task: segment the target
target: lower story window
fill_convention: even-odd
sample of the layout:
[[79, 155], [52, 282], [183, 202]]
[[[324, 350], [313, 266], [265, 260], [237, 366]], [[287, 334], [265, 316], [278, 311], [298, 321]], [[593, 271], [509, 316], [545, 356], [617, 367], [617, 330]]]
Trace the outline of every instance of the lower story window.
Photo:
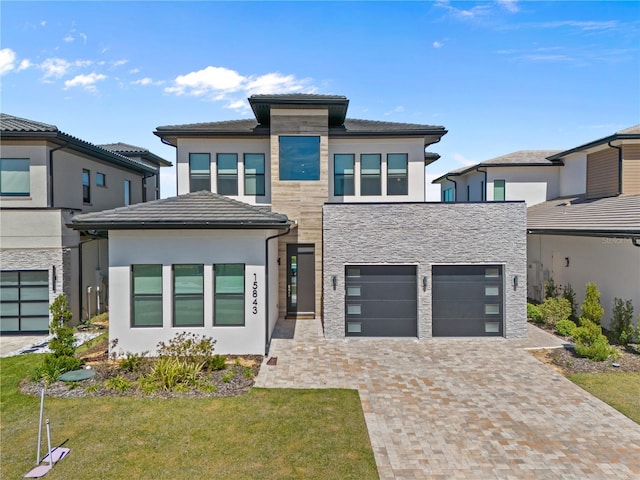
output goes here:
[[443, 190], [442, 195], [442, 201], [445, 202], [454, 202], [453, 191], [452, 187], [447, 189]]
[[5, 332], [44, 332], [49, 330], [49, 272], [45, 271], [0, 271], [0, 331]]
[[494, 180], [494, 201], [505, 201], [505, 180]]
[[204, 265], [184, 264], [173, 265], [173, 287], [174, 297], [173, 308], [174, 312], [173, 317], [173, 327], [185, 326], [200, 327], [204, 326]]
[[245, 303], [245, 293], [244, 289], [245, 279], [245, 266], [242, 264], [217, 264], [215, 267], [215, 300], [214, 325], [219, 326], [243, 326], [245, 323], [244, 307]]
[[132, 327], [163, 327], [162, 306], [162, 265], [132, 265]]

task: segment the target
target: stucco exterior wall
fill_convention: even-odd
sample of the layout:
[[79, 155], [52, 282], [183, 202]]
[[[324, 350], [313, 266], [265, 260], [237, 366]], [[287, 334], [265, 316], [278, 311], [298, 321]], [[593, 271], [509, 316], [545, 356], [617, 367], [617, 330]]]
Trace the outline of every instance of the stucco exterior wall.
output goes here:
[[587, 158], [586, 153], [581, 152], [570, 155], [563, 159], [564, 167], [560, 167], [559, 188], [559, 196], [563, 197], [567, 196], [584, 194], [586, 191], [586, 164]]
[[[265, 252], [265, 238], [279, 232], [258, 230], [246, 231], [196, 230], [190, 231], [182, 230], [110, 231], [109, 244], [109, 278], [110, 340], [118, 339], [117, 349], [118, 353], [131, 352], [155, 352], [158, 342], [170, 340], [176, 333], [184, 331], [210, 336], [217, 341], [215, 352], [241, 354], [265, 354], [265, 310], [268, 304], [266, 297]], [[163, 327], [131, 328], [131, 264], [161, 264], [163, 272]], [[173, 327], [172, 264], [204, 264], [204, 327]], [[214, 292], [213, 264], [245, 263], [245, 326], [213, 326]], [[256, 315], [252, 312], [254, 273], [258, 307]], [[270, 277], [270, 298], [277, 290], [277, 277]], [[270, 303], [273, 310], [273, 298]]]
[[[539, 292], [544, 293], [544, 282], [552, 278], [556, 284], [564, 286], [570, 284], [575, 292], [578, 308], [584, 300], [586, 284], [593, 281], [601, 293], [600, 301], [605, 311], [602, 321], [603, 326], [608, 326], [612, 315], [614, 297], [631, 300], [634, 306], [634, 320], [640, 312], [640, 248], [632, 245], [630, 239], [561, 236], [557, 235], [528, 235], [527, 246], [529, 296], [538, 300], [543, 299]], [[568, 257], [570, 265], [566, 266]]]
[[[504, 288], [504, 333], [507, 338], [526, 336], [526, 207], [524, 202], [503, 202], [494, 204], [468, 203], [363, 204], [326, 204], [323, 209], [324, 243], [325, 250], [323, 279], [325, 336], [329, 338], [344, 338], [344, 334], [345, 264], [416, 264], [418, 279], [427, 276], [427, 289], [418, 288], [418, 338], [432, 337], [432, 287], [431, 266], [439, 264], [503, 264]], [[519, 277], [518, 289], [511, 287], [514, 275]], [[334, 290], [330, 278], [337, 276], [337, 285]]]
[[524, 201], [530, 206], [555, 198], [559, 196], [559, 170], [563, 167], [543, 167], [498, 167], [488, 168], [487, 181], [487, 200], [490, 201], [494, 200], [494, 180], [505, 179], [505, 199], [508, 201]]
[[1, 155], [3, 158], [30, 159], [30, 191], [28, 197], [1, 197], [2, 207], [7, 208], [12, 207], [16, 208], [21, 207], [46, 207], [48, 204], [48, 176], [47, 178], [48, 148], [45, 141], [16, 141], [3, 139]]

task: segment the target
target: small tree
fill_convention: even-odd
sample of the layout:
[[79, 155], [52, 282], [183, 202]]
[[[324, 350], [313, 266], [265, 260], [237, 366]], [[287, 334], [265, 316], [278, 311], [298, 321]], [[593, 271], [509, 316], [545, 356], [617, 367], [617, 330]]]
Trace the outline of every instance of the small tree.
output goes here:
[[544, 284], [545, 294], [545, 299], [552, 298], [559, 296], [560, 291], [559, 286], [556, 285], [554, 280], [551, 278]]
[[585, 319], [599, 325], [602, 317], [604, 313], [604, 309], [600, 303], [600, 293], [595, 283], [588, 283], [586, 286], [586, 294], [585, 299], [581, 306], [582, 314], [580, 318], [581, 324]]
[[550, 297], [545, 300], [538, 308], [542, 316], [545, 323], [555, 329], [557, 323], [564, 320], [568, 320], [569, 316], [571, 313], [571, 307], [569, 301], [564, 298]]
[[611, 326], [612, 341], [621, 345], [626, 345], [634, 340], [636, 332], [632, 322], [634, 308], [631, 301], [617, 298], [614, 299], [613, 316]]
[[575, 292], [572, 287], [571, 284], [567, 284], [563, 289], [562, 293], [562, 297], [569, 301], [571, 308], [571, 312], [570, 316], [575, 319], [576, 317], [576, 309], [577, 309], [575, 297]]

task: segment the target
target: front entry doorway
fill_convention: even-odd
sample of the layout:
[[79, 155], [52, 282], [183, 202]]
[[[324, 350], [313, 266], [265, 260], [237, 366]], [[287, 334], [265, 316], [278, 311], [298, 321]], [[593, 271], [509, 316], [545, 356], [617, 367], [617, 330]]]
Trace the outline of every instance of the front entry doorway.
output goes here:
[[312, 244], [287, 244], [287, 317], [298, 317], [315, 316], [315, 246]]

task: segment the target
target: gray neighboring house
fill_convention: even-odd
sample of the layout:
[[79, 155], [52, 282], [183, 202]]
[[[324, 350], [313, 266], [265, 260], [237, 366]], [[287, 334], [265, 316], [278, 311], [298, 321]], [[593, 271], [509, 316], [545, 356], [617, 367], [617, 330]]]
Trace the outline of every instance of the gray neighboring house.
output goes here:
[[159, 168], [170, 163], [160, 157], [140, 154], [123, 155], [85, 141], [63, 132], [53, 125], [0, 113], [0, 330], [2, 334], [48, 332], [50, 302], [59, 294], [66, 293], [76, 322], [107, 308], [108, 263], [107, 240], [94, 232], [78, 232], [66, 226], [75, 215], [144, 201], [145, 185], [150, 178], [157, 179]]
[[293, 318], [303, 321], [321, 321], [327, 338], [372, 337], [498, 336], [510, 338], [526, 336], [526, 206], [523, 201], [477, 204], [426, 203], [424, 167], [440, 157], [426, 150], [448, 132], [441, 126], [348, 119], [348, 98], [335, 95], [292, 94], [288, 95], [254, 95], [248, 99], [256, 119], [161, 126], [153, 133], [176, 148], [178, 197], [74, 217], [73, 229], [109, 232], [110, 336], [118, 339], [119, 352], [155, 351], [157, 343], [184, 331], [208, 335], [217, 340], [216, 348], [220, 353], [265, 354], [278, 318]]

